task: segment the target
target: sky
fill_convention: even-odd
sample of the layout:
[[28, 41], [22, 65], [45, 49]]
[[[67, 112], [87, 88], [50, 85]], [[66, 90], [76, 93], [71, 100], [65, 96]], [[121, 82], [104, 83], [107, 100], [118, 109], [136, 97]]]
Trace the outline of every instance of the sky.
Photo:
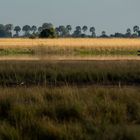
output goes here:
[[11, 23], [15, 25], [18, 25], [22, 26], [26, 24], [32, 25], [34, 24], [38, 26], [45, 22], [50, 22], [54, 24], [56, 26], [61, 25], [65, 25], [69, 24], [73, 26], [73, 28], [78, 25], [82, 26], [85, 25], [89, 26], [93, 26], [96, 28], [96, 32], [100, 33], [104, 29], [108, 34], [116, 32], [125, 32], [128, 27], [131, 28], [135, 25], [139, 25], [140, 27], [140, 15], [139, 17], [140, 11], [140, 0], [0, 0], [0, 23], [4, 24]]

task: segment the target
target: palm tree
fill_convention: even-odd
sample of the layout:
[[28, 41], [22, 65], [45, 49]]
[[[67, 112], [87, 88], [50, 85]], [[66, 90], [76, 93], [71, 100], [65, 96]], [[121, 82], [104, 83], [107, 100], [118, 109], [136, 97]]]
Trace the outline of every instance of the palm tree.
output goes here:
[[131, 29], [129, 28], [125, 31], [130, 34], [131, 34]]
[[95, 27], [90, 27], [90, 31], [92, 35], [90, 36], [95, 37], [96, 36], [95, 31]]
[[88, 27], [87, 26], [83, 26], [82, 31], [83, 29], [84, 34], [88, 29]]
[[76, 30], [80, 32], [82, 31], [80, 30], [82, 30], [80, 26], [76, 26]]
[[60, 28], [58, 29], [60, 33], [61, 38], [62, 37], [64, 37], [68, 35], [69, 34], [68, 31], [65, 26], [61, 25], [57, 28]]
[[126, 31], [126, 35], [124, 36], [128, 37], [131, 37], [131, 29], [129, 27]]
[[26, 26], [23, 26], [22, 31], [25, 32], [25, 36], [29, 36], [31, 29], [32, 28], [28, 25], [24, 25]]
[[135, 25], [133, 28], [134, 33], [138, 33], [139, 29], [139, 26]]
[[71, 29], [72, 31], [72, 26], [71, 25], [67, 25], [66, 28], [68, 31], [70, 36]]
[[82, 30], [80, 26], [76, 26], [75, 30], [73, 34], [74, 37], [81, 37], [81, 30]]
[[34, 24], [31, 28], [31, 32], [32, 30], [34, 35], [37, 30], [37, 28]]
[[19, 32], [21, 31], [21, 27], [19, 26], [15, 26], [14, 31], [16, 32], [16, 36], [19, 36]]

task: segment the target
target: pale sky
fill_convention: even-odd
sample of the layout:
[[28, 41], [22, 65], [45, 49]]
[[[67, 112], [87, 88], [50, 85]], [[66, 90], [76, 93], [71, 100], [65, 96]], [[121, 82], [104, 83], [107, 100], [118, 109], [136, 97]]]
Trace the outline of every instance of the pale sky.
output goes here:
[[54, 26], [72, 24], [73, 28], [78, 25], [82, 25], [93, 26], [95, 27], [97, 32], [99, 33], [103, 30], [104, 30], [108, 33], [121, 32], [125, 32], [126, 28], [130, 27], [131, 28], [135, 25], [139, 25], [140, 27], [140, 0], [0, 0], [0, 23], [4, 24], [8, 23], [12, 23], [15, 25], [19, 25], [21, 26], [25, 24], [33, 25], [33, 24], [37, 25], [37, 26], [42, 24], [44, 22], [50, 22], [56, 25]]

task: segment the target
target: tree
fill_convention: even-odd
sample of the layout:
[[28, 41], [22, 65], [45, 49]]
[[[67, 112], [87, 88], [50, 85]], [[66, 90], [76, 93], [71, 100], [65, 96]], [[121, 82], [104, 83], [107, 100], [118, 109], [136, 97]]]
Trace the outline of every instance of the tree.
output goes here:
[[43, 23], [42, 26], [43, 30], [46, 29], [54, 28], [53, 24], [51, 23]]
[[133, 30], [136, 34], [139, 30], [139, 26], [135, 25], [133, 28]]
[[80, 26], [76, 26], [76, 30], [80, 32], [82, 31], [80, 30], [82, 30]]
[[101, 36], [100, 37], [104, 38], [109, 37], [107, 36], [105, 31], [102, 31]]
[[91, 37], [96, 37], [95, 31], [95, 27], [90, 27]]
[[76, 26], [75, 30], [73, 34], [74, 37], [81, 37], [81, 30], [82, 30], [80, 26]]
[[11, 24], [6, 24], [5, 26], [5, 30], [7, 35], [5, 36], [9, 37], [13, 37], [12, 36], [13, 25]]
[[46, 29], [42, 30], [39, 36], [41, 38], [55, 38], [56, 37], [56, 33], [54, 28], [48, 28], [50, 29]]
[[62, 25], [60, 26], [59, 27], [60, 36], [62, 37], [65, 37], [69, 35], [69, 31], [68, 30], [65, 26]]
[[72, 31], [72, 26], [71, 25], [67, 25], [66, 28], [68, 31], [70, 36], [71, 29]]
[[0, 30], [5, 30], [5, 26], [2, 24], [0, 24]]
[[139, 35], [139, 26], [135, 25], [133, 28], [134, 33], [133, 35], [134, 37], [134, 35], [138, 37]]
[[22, 31], [25, 32], [25, 36], [29, 36], [30, 35], [31, 27], [29, 25], [25, 25], [24, 27], [23, 25]]
[[131, 29], [129, 27], [126, 31], [125, 37], [131, 37]]
[[88, 27], [87, 26], [83, 26], [82, 31], [83, 29], [84, 34], [88, 29]]
[[55, 30], [57, 36], [60, 36], [59, 27], [56, 27]]
[[0, 37], [6, 37], [5, 26], [2, 24], [0, 24]]
[[19, 26], [15, 26], [14, 30], [16, 33], [17, 38], [19, 35], [20, 30], [21, 32], [21, 27]]
[[38, 28], [38, 32], [40, 33], [43, 29], [41, 26], [39, 27]]
[[31, 28], [31, 32], [32, 30], [34, 35], [37, 30], [37, 28], [34, 24]]
[[11, 24], [7, 24], [5, 25], [5, 29], [7, 32], [11, 32], [13, 29], [13, 25]]

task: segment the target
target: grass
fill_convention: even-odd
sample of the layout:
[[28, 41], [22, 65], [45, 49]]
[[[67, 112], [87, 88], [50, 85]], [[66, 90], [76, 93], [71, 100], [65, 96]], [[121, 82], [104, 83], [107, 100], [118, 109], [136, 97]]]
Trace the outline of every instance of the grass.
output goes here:
[[0, 39], [0, 47], [6, 48], [23, 47], [21, 48], [26, 47], [24, 48], [28, 47], [31, 48], [29, 47], [47, 46], [54, 47], [52, 46], [64, 48], [67, 47], [76, 47], [74, 48], [81, 47], [85, 47], [103, 48], [122, 48], [140, 48], [140, 40], [138, 39], [87, 39], [79, 39], [66, 38], [62, 39]]
[[3, 86], [11, 86], [22, 85], [26, 86], [35, 85], [65, 85], [63, 84], [78, 85], [98, 84], [109, 85], [122, 85], [126, 84], [135, 85], [139, 85], [140, 81], [140, 65], [139, 61], [50, 61], [52, 62], [46, 61], [1, 61], [0, 64], [0, 85]]
[[18, 49], [14, 48], [16, 49], [0, 49], [0, 56], [15, 56], [28, 55], [32, 55], [30, 56], [34, 55], [35, 52], [31, 49], [27, 49], [25, 48], [21, 49], [23, 48], [16, 48]]
[[[139, 59], [137, 55], [137, 51], [140, 50], [140, 39], [32, 39], [0, 39], [0, 120], [0, 140], [78, 140], [84, 140], [140, 140], [140, 88], [140, 63], [136, 60], [132, 60], [132, 58]], [[91, 59], [93, 58], [99, 59], [100, 61], [80, 61], [83, 59]], [[15, 61], [12, 60], [2, 61], [3, 57], [9, 59], [15, 56]], [[132, 61], [126, 60], [119, 61], [118, 57], [130, 59]], [[101, 58], [108, 58], [108, 61], [101, 60]], [[23, 61], [17, 60], [23, 57]], [[72, 58], [74, 61], [66, 60]], [[75, 61], [78, 58], [79, 60]]]
[[136, 140], [140, 139], [140, 103], [140, 87], [123, 87], [121, 88], [115, 87], [89, 86], [80, 87], [74, 86], [64, 86], [62, 87], [39, 87], [25, 88], [21, 87], [17, 88], [8, 88], [6, 89], [0, 88], [0, 139], [5, 140], [29, 140], [45, 139], [56, 140], [77, 140], [75, 139], [84, 140], [90, 140], [94, 139], [99, 140], [101, 139], [106, 140], [119, 140], [117, 139], [123, 140], [127, 139], [132, 140]]
[[133, 48], [129, 49], [117, 48], [81, 48], [66, 48], [66, 49], [58, 47], [47, 47], [39, 46], [41, 47], [27, 48], [12, 48], [0, 49], [0, 56], [26, 56], [24, 55], [32, 56], [36, 56], [40, 55], [47, 56], [72, 56], [70, 57], [79, 56], [85, 57], [90, 56], [88, 57], [95, 56], [137, 56], [138, 54], [138, 49]]
[[140, 50], [140, 40], [138, 39], [32, 39], [0, 39], [0, 56], [5, 56], [20, 55], [39, 56], [37, 55], [52, 56], [59, 56], [57, 57], [64, 56], [72, 56], [70, 57], [79, 56], [85, 57], [102, 56], [137, 56], [138, 54], [138, 50]]

